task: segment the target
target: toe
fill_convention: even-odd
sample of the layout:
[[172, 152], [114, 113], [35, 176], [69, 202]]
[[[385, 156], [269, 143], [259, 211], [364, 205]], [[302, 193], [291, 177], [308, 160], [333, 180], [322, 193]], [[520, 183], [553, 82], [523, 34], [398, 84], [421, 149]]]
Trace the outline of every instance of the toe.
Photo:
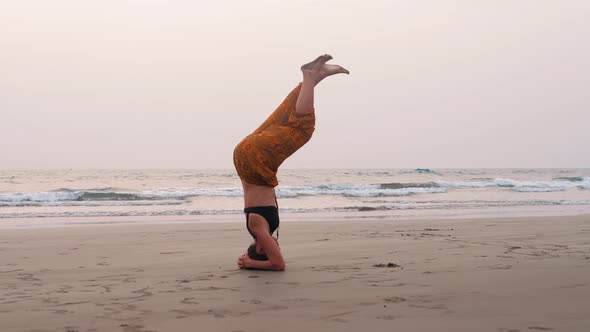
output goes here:
[[326, 63], [324, 62], [328, 60], [324, 60], [324, 55], [320, 55], [322, 56], [319, 56], [314, 60], [302, 66], [301, 69], [312, 70], [319, 64], [321, 64]]
[[320, 56], [322, 63], [325, 63], [330, 60], [334, 58], [332, 56], [328, 54], [323, 54], [325, 55]]

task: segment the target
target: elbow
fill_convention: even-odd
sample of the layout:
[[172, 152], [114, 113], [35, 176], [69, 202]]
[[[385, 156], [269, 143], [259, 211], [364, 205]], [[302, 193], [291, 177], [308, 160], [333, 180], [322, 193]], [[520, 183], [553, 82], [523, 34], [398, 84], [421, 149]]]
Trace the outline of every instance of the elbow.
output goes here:
[[282, 261], [280, 262], [274, 263], [272, 264], [273, 270], [278, 271], [284, 271], [286, 267], [286, 265], [284, 261]]

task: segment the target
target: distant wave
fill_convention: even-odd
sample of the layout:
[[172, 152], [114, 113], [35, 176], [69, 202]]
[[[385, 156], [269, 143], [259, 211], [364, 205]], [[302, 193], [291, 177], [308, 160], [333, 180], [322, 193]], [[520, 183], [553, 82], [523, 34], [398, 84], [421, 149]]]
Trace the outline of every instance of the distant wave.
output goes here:
[[523, 192], [539, 192], [562, 191], [572, 188], [586, 189], [590, 189], [590, 178], [572, 177], [566, 180], [552, 181], [520, 181], [502, 178], [497, 178], [492, 180], [488, 180], [468, 182], [458, 182], [440, 181], [434, 182], [441, 187], [448, 188], [478, 188], [499, 187], [510, 188], [514, 191]]
[[152, 216], [172, 216], [195, 215], [214, 215], [233, 214], [244, 213], [240, 210], [208, 210], [204, 211], [196, 210], [159, 210], [157, 211], [85, 211], [35, 212], [9, 213], [5, 214], [0, 214], [0, 219], [5, 218], [58, 218], [81, 217], [103, 217]]
[[380, 188], [385, 189], [395, 189], [414, 188], [436, 188], [440, 187], [437, 183], [431, 182], [427, 182], [429, 183], [385, 183], [380, 185]]
[[24, 192], [10, 193], [0, 193], [0, 202], [20, 202], [24, 201], [39, 202], [52, 202], [61, 201], [76, 200], [79, 196], [76, 192], [38, 192], [28, 193]]
[[418, 173], [434, 173], [431, 169], [425, 168], [415, 168], [414, 171]]
[[[483, 178], [476, 181], [439, 181], [419, 183], [402, 183], [394, 182], [378, 184], [325, 184], [315, 185], [281, 186], [277, 187], [277, 193], [280, 198], [293, 198], [311, 196], [372, 197], [398, 197], [414, 195], [435, 194], [442, 194], [451, 189], [507, 188], [516, 192], [542, 192], [563, 191], [573, 188], [585, 190], [590, 190], [590, 177], [567, 177], [559, 180], [549, 181], [520, 181], [502, 178], [489, 179]], [[74, 202], [105, 202], [102, 204], [96, 203], [96, 206], [101, 205], [172, 205], [171, 201], [181, 201], [197, 197], [242, 197], [243, 193], [241, 188], [211, 188], [167, 189], [132, 192], [119, 191], [110, 187], [79, 190], [64, 188], [48, 192], [30, 192], [0, 193], [0, 206], [15, 206], [19, 204], [33, 206], [35, 202], [44, 205], [60, 205], [59, 202], [64, 202], [64, 205], [88, 205], [92, 203], [71, 203]], [[112, 202], [122, 202], [117, 204]]]
[[502, 178], [485, 178], [473, 179], [476, 181], [440, 181], [421, 183], [385, 183], [380, 185], [381, 188], [386, 189], [424, 188], [448, 188], [469, 189], [498, 187], [499, 188], [510, 188], [514, 191], [521, 192], [540, 192], [563, 191], [571, 188], [590, 189], [590, 178], [586, 177], [560, 177], [554, 179], [555, 181], [520, 181]]
[[333, 196], [356, 197], [389, 197], [406, 196], [420, 194], [447, 193], [447, 189], [429, 185], [411, 184], [398, 184], [389, 183], [373, 185], [374, 184], [364, 185], [337, 184], [310, 186], [282, 186], [277, 188], [277, 192], [280, 197], [318, 196]]
[[[87, 191], [75, 191], [62, 189], [62, 191], [27, 193], [0, 193], [0, 202], [10, 202], [14, 203], [27, 202], [56, 202], [79, 201], [147, 201], [170, 200], [183, 200], [198, 196], [213, 197], [241, 197], [243, 193], [241, 188], [203, 188], [201, 189], [157, 190], [137, 192]], [[277, 188], [278, 197], [322, 196], [331, 195], [349, 197], [387, 197], [404, 196], [416, 194], [443, 193], [448, 189], [434, 186], [417, 184], [413, 186], [393, 186], [389, 184], [382, 185], [326, 185], [304, 186], [282, 186]]]
[[24, 192], [12, 193], [0, 193], [0, 202], [48, 202], [71, 201], [138, 201], [161, 200], [168, 200], [173, 199], [182, 200], [190, 197], [201, 196], [212, 196], [239, 197], [243, 195], [241, 189], [235, 188], [215, 188], [211, 189], [168, 190], [159, 190], [136, 192], [89, 191], [76, 191], [68, 189], [61, 189], [61, 191], [28, 193]]
[[343, 208], [337, 208], [334, 210], [343, 210], [364, 212], [365, 211], [377, 211], [400, 210], [424, 210], [441, 209], [445, 210], [452, 209], [469, 209], [495, 207], [511, 207], [534, 206], [590, 205], [590, 200], [498, 200], [488, 201], [482, 200], [460, 201], [451, 201], [448, 200], [444, 201], [401, 202], [393, 204], [376, 206], [354, 206]]
[[[325, 208], [281, 208], [281, 213], [314, 213], [347, 212], [371, 212], [405, 210], [442, 210], [473, 209], [495, 207], [552, 206], [590, 205], [590, 200], [505, 200], [487, 201], [483, 200], [457, 201], [443, 200], [445, 201], [417, 201], [397, 202], [392, 204], [373, 206], [368, 205], [364, 206], [360, 205]], [[162, 216], [221, 215], [239, 214], [244, 213], [239, 209], [195, 210], [187, 209], [169, 210], [146, 211], [68, 211], [20, 212], [4, 214], [0, 214], [0, 219], [5, 218], [43, 218], [50, 217], [54, 218], [61, 217], [89, 217]]]
[[16, 202], [4, 202], [0, 201], [0, 207], [103, 207], [126, 206], [167, 206], [182, 205], [184, 202], [180, 200], [162, 200], [158, 201], [63, 201], [41, 202], [26, 201]]
[[573, 182], [580, 182], [584, 181], [584, 178], [582, 177], [555, 177], [554, 180], [572, 181]]

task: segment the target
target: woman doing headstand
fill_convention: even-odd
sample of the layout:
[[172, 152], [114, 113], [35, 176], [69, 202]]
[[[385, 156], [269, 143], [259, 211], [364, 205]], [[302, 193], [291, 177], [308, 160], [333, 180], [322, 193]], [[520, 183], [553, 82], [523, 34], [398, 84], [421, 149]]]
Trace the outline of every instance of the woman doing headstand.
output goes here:
[[253, 236], [254, 241], [243, 255], [238, 258], [238, 265], [241, 269], [248, 268], [280, 271], [285, 269], [285, 263], [278, 244], [278, 238], [271, 237], [279, 225], [279, 218], [278, 209], [274, 187], [279, 184], [276, 176], [278, 168], [286, 159], [306, 143], [311, 137], [315, 129], [314, 98], [314, 88], [320, 81], [329, 76], [340, 73], [350, 73], [346, 69], [337, 65], [326, 64], [332, 57], [326, 54], [309, 63], [302, 66], [303, 80], [287, 97], [262, 125], [240, 142], [234, 150], [234, 164], [243, 186], [247, 230]]

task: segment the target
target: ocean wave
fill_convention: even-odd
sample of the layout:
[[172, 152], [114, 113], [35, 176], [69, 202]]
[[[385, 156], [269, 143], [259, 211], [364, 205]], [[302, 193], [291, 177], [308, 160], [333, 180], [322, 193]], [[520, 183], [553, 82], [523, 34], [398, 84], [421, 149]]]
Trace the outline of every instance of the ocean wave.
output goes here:
[[[241, 188], [203, 188], [199, 189], [167, 190], [156, 190], [137, 192], [89, 191], [74, 191], [69, 189], [60, 191], [29, 193], [0, 193], [0, 202], [20, 203], [25, 202], [60, 202], [83, 201], [103, 202], [118, 201], [126, 202], [139, 201], [184, 200], [194, 197], [243, 197], [243, 192]], [[282, 198], [292, 198], [306, 196], [324, 196], [328, 195], [348, 197], [386, 197], [405, 196], [417, 194], [442, 193], [446, 192], [447, 188], [440, 188], [431, 184], [416, 184], [350, 185], [329, 184], [331, 185], [299, 186], [283, 186], [277, 187], [277, 195]]]
[[119, 192], [92, 190], [93, 191], [77, 191], [63, 188], [59, 191], [45, 192], [35, 192], [29, 193], [25, 192], [9, 193], [0, 193], [0, 202], [55, 202], [78, 201], [136, 201], [167, 200], [174, 199], [181, 200], [197, 196], [209, 196], [240, 197], [243, 195], [242, 190], [238, 188], [223, 188], [201, 189], [177, 190], [159, 190], [136, 192]]
[[441, 174], [431, 169], [427, 168], [416, 168], [414, 169], [410, 169], [398, 170], [399, 174], [424, 174], [441, 175]]
[[342, 184], [332, 184], [330, 185], [304, 186], [282, 186], [277, 188], [277, 193], [280, 198], [293, 198], [303, 196], [332, 196], [355, 197], [389, 197], [406, 196], [418, 194], [424, 194], [443, 193], [447, 192], [447, 188], [441, 188], [430, 186], [405, 186], [401, 184], [360, 185]]
[[575, 182], [583, 182], [585, 178], [577, 176], [575, 177], [556, 177], [552, 179], [557, 180], [559, 180]]
[[516, 187], [511, 189], [512, 191], [519, 192], [554, 192], [565, 191], [569, 188], [557, 187]]
[[[279, 198], [290, 198], [323, 196], [358, 197], [394, 197], [431, 194], [442, 194], [454, 189], [506, 188], [516, 192], [549, 192], [564, 191], [574, 187], [583, 190], [590, 190], [590, 177], [571, 177], [566, 180], [540, 181], [521, 181], [503, 178], [487, 179], [481, 179], [477, 181], [444, 181], [405, 183], [399, 182], [390, 182], [378, 184], [329, 184], [289, 186], [285, 185], [278, 186], [276, 190]], [[151, 202], [155, 205], [163, 201], [183, 201], [201, 197], [214, 197], [237, 198], [244, 196], [241, 188], [234, 187], [218, 188], [201, 188], [163, 189], [133, 192], [129, 191], [120, 191], [111, 187], [105, 187], [86, 190], [80, 190], [64, 188], [47, 192], [28, 192], [0, 193], [0, 203], [15, 203], [34, 202], [45, 204], [60, 202], [85, 202], [108, 202]]]
[[70, 211], [48, 212], [21, 212], [0, 214], [0, 219], [17, 218], [69, 218], [73, 217], [77, 218], [96, 217], [135, 217], [158, 216], [179, 216], [218, 215], [239, 214], [243, 213], [243, 210], [239, 210], [167, 210], [145, 211]]
[[[590, 205], [590, 200], [519, 200], [515, 201], [509, 200], [485, 201], [486, 200], [456, 201], [444, 200], [442, 201], [417, 201], [398, 202], [391, 204], [386, 204], [375, 206], [370, 205], [362, 206], [357, 205], [325, 208], [318, 207], [306, 208], [280, 208], [281, 213], [322, 213], [345, 212], [372, 212], [387, 211], [410, 210], [445, 210], [472, 209], [496, 207], [554, 206]], [[177, 210], [133, 211], [69, 211], [19, 212], [4, 214], [0, 214], [0, 219], [7, 218], [50, 218], [89, 217], [118, 217], [167, 216], [230, 215], [240, 214], [244, 212], [239, 209], [198, 210], [184, 209]]]
[[79, 196], [79, 194], [74, 192], [35, 192], [31, 193], [21, 192], [15, 193], [0, 193], [0, 202], [20, 202], [24, 201], [41, 202], [52, 202], [61, 201], [76, 200]]
[[380, 184], [380, 188], [383, 189], [395, 189], [414, 188], [436, 188], [440, 187], [437, 183], [431, 182], [427, 182], [429, 183], [388, 183]]
[[487, 208], [510, 207], [541, 206], [557, 206], [590, 205], [590, 200], [493, 200], [489, 201], [485, 200], [454, 201], [446, 200], [440, 201], [417, 201], [397, 202], [393, 204], [384, 204], [377, 206], [353, 206], [329, 209], [336, 212], [355, 211], [361, 212], [372, 211], [410, 210], [433, 210], [437, 209], [444, 210], [469, 209]]
[[23, 201], [19, 202], [0, 202], [0, 207], [105, 207], [128, 206], [164, 206], [181, 205], [185, 203], [179, 200], [169, 201], [164, 200], [162, 201], [64, 201], [42, 202]]
[[510, 188], [514, 191], [523, 192], [539, 192], [562, 191], [572, 188], [586, 189], [590, 189], [590, 177], [576, 177], [574, 181], [574, 177], [573, 177], [566, 180], [552, 181], [521, 181], [510, 179], [500, 178], [496, 178], [492, 180], [487, 180], [466, 182], [436, 181], [435, 183], [441, 187], [448, 188], [458, 188], [462, 189], [477, 188], [487, 188], [491, 187]]

